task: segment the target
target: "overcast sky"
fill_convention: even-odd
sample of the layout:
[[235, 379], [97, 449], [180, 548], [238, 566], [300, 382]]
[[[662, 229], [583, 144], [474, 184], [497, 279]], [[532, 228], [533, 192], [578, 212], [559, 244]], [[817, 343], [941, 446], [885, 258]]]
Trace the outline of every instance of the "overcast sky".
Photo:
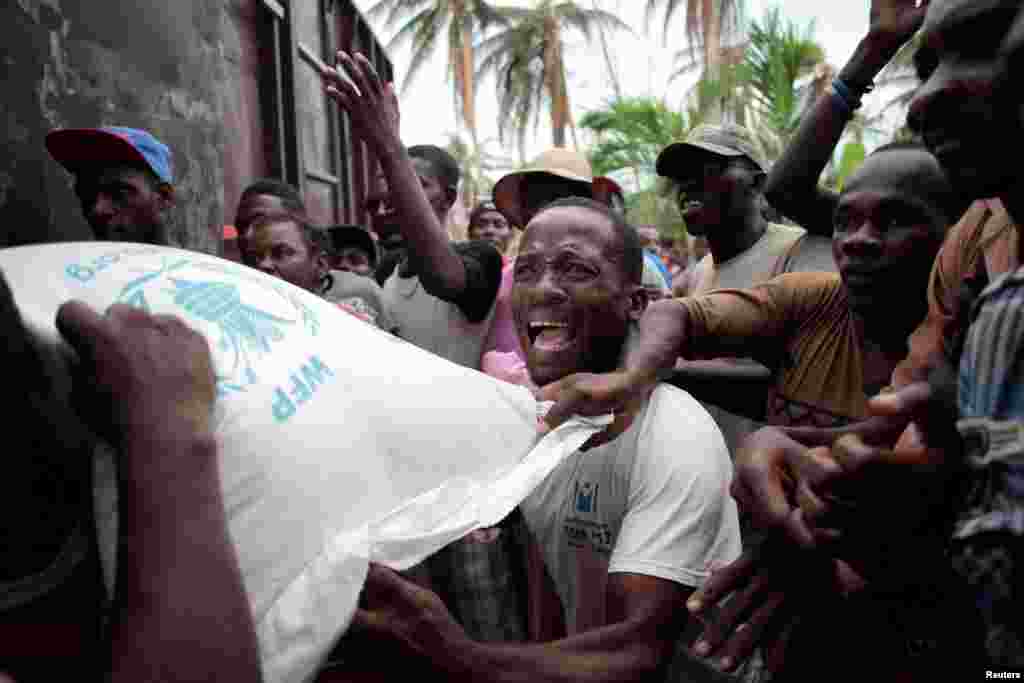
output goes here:
[[[678, 106], [689, 83], [681, 79], [670, 86], [667, 81], [673, 70], [673, 54], [686, 46], [683, 37], [684, 13], [678, 12], [674, 21], [679, 31], [666, 46], [657, 20], [649, 33], [644, 28], [643, 0], [598, 0], [597, 5], [614, 12], [635, 29], [635, 37], [621, 32], [612, 36], [610, 43], [625, 95], [650, 95], [665, 98], [670, 105]], [[758, 19], [770, 5], [779, 5], [784, 16], [802, 26], [814, 20], [816, 40], [825, 48], [829, 62], [838, 68], [846, 62], [867, 28], [869, 0], [781, 0], [747, 0], [747, 15]], [[442, 48], [420, 71], [414, 84], [401, 93], [403, 139], [408, 144], [432, 143], [445, 145], [447, 134], [457, 131], [450, 86], [445, 83], [445, 55]], [[574, 115], [577, 120], [582, 113], [607, 101], [612, 91], [599, 45], [586, 46], [581, 37], [569, 34], [567, 47], [570, 90]], [[490, 150], [515, 156], [511, 143], [502, 148], [497, 143], [496, 98], [493, 80], [479, 86], [477, 103], [480, 139], [496, 138]], [[537, 135], [530, 140], [527, 156], [533, 156], [551, 144], [549, 125], [543, 115]], [[407, 49], [391, 52], [398, 83], [408, 68], [409, 56]], [[393, 31], [374, 25], [378, 37], [386, 43]], [[357, 6], [364, 11], [378, 0], [356, 0]], [[527, 5], [527, 2], [505, 2], [509, 4]], [[871, 109], [870, 99], [866, 99], [866, 108]], [[591, 0], [577, 0], [589, 5]]]

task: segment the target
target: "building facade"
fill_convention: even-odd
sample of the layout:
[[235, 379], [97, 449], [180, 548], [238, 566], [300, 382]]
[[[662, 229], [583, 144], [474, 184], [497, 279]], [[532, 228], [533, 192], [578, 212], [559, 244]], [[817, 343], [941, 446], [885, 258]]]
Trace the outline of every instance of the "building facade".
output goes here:
[[54, 128], [117, 125], [145, 128], [167, 143], [174, 153], [177, 202], [172, 240], [187, 248], [220, 254], [224, 223], [230, 223], [242, 188], [257, 177], [277, 177], [300, 186], [313, 219], [322, 224], [366, 222], [363, 200], [377, 163], [352, 136], [345, 115], [328, 103], [316, 72], [299, 46], [331, 63], [336, 49], [363, 51], [387, 80], [392, 77], [392, 65], [364, 19], [349, 0], [140, 0], [81, 2], [77, 0], [13, 0], [0, 6], [0, 72], [7, 87], [0, 109], [0, 246], [92, 238], [73, 193], [71, 178], [45, 151], [44, 136]]

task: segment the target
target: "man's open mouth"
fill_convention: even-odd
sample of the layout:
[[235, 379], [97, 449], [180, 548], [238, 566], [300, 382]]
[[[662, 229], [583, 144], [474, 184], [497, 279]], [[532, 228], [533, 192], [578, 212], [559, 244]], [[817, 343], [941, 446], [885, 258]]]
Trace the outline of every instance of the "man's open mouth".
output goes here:
[[704, 208], [704, 203], [699, 200], [689, 200], [684, 203], [682, 211], [682, 215], [684, 219], [691, 217], [699, 213]]
[[569, 347], [575, 340], [575, 333], [568, 323], [551, 321], [539, 321], [528, 323], [528, 335], [532, 349], [548, 352], [560, 351]]

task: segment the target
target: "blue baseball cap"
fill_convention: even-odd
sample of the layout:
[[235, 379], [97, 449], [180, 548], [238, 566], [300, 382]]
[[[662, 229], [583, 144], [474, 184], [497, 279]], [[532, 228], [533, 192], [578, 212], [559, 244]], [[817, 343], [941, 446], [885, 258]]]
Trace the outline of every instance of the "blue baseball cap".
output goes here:
[[45, 144], [51, 156], [67, 169], [76, 174], [84, 168], [120, 164], [142, 165], [149, 168], [162, 181], [169, 184], [173, 182], [171, 150], [147, 131], [124, 127], [104, 127], [54, 130], [47, 134]]

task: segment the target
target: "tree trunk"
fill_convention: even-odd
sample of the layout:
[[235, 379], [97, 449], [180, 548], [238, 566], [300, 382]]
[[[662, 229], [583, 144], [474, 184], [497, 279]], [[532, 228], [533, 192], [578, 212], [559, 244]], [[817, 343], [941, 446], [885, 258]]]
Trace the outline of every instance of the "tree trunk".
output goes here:
[[461, 72], [462, 114], [475, 151], [478, 142], [477, 125], [475, 107], [475, 87], [473, 37], [464, 25], [462, 29], [461, 64]]
[[558, 23], [556, 17], [546, 17], [544, 28], [544, 70], [550, 104], [550, 111], [553, 142], [555, 146], [564, 147], [566, 143], [565, 129], [567, 124], [568, 99], [564, 81], [564, 66], [562, 58]]
[[[702, 7], [702, 19], [704, 39], [704, 78], [710, 81], [721, 82], [721, 31], [720, 14], [718, 10], [718, 3], [714, 0], [703, 0]], [[717, 123], [722, 121], [724, 114], [722, 104], [724, 94], [720, 92], [713, 102], [709, 103], [706, 110], [706, 119], [710, 122]]]
[[[611, 86], [613, 91], [615, 100], [621, 100], [623, 96], [617, 69], [612, 58], [606, 35], [603, 26], [598, 25], [598, 35]], [[595, 0], [592, 2], [594, 9], [600, 9], [598, 2]], [[618, 5], [615, 9], [618, 10]]]

